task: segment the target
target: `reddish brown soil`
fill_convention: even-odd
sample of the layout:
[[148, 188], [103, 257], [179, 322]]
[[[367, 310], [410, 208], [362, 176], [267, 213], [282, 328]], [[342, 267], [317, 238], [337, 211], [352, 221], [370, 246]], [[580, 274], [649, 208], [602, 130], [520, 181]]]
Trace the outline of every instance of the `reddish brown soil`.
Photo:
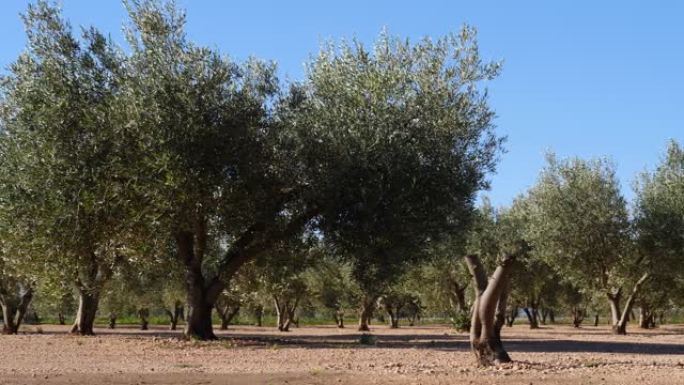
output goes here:
[[359, 333], [350, 328], [342, 330], [332, 327], [305, 327], [282, 334], [271, 328], [237, 327], [219, 334], [221, 340], [213, 342], [197, 342], [181, 340], [179, 332], [172, 332], [156, 327], [144, 332], [132, 328], [98, 329], [95, 337], [66, 336], [66, 327], [43, 325], [41, 335], [33, 325], [25, 328], [26, 334], [15, 336], [0, 336], [0, 384], [265, 384], [365, 384], [392, 385], [415, 384], [504, 384], [508, 385], [633, 384], [684, 385], [684, 326], [668, 326], [644, 332], [632, 326], [628, 336], [613, 336], [606, 327], [574, 329], [567, 326], [554, 326], [532, 331], [523, 325], [504, 329], [504, 343], [515, 362], [504, 366], [484, 369], [474, 367], [466, 336], [444, 326], [422, 326], [393, 329], [377, 326], [373, 328], [376, 345], [365, 346], [358, 344]]

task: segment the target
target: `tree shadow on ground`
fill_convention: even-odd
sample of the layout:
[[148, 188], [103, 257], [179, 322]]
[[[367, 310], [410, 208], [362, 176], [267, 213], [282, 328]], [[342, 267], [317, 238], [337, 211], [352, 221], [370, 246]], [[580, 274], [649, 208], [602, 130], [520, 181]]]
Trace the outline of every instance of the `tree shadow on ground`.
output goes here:
[[[298, 334], [296, 328], [290, 333], [281, 333], [264, 328], [260, 329], [243, 329], [238, 327], [224, 331], [217, 330], [220, 343], [228, 343], [234, 346], [298, 348], [313, 349], [346, 348], [364, 348], [431, 349], [445, 351], [470, 351], [470, 346], [467, 334], [433, 333], [412, 333], [411, 328], [403, 328], [399, 331], [407, 334], [387, 334], [383, 333], [373, 334], [372, 343], [368, 345], [360, 344], [362, 333], [347, 329], [343, 332], [334, 334], [330, 332], [312, 335]], [[626, 337], [617, 336], [611, 341], [601, 340], [597, 341], [567, 338], [567, 336], [582, 334], [582, 329], [573, 331], [560, 330], [554, 331], [553, 335], [564, 336], [560, 338], [555, 338], [527, 336], [523, 337], [515, 336], [507, 338], [504, 333], [504, 345], [509, 352], [544, 353], [602, 353], [664, 355], [684, 355], [684, 343], [657, 343], [628, 340], [619, 341]], [[182, 330], [169, 330], [156, 326], [144, 332], [133, 325], [123, 325], [114, 330], [103, 328], [96, 329], [97, 335], [101, 337], [182, 339]], [[639, 338], [683, 334], [681, 329], [669, 329], [650, 334], [639, 334]], [[593, 330], [589, 335], [604, 338], [611, 335], [609, 329], [601, 330]], [[42, 334], [65, 335], [64, 331], [56, 330], [48, 330]]]

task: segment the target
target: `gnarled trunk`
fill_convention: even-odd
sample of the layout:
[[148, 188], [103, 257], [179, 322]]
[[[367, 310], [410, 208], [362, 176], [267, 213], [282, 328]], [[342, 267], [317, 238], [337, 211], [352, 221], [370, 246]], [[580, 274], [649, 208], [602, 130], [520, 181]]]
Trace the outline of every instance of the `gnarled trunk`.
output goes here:
[[66, 319], [63, 313], [62, 312], [58, 312], [58, 323], [61, 325], [65, 325], [66, 323]]
[[183, 316], [184, 311], [183, 310], [183, 304], [179, 301], [174, 301], [174, 307], [173, 312], [165, 308], [164, 310], [169, 318], [170, 324], [170, 330], [177, 330], [177, 325], [179, 321]]
[[586, 311], [576, 306], [575, 305], [572, 309], [572, 314], [573, 320], [572, 319], [573, 326], [578, 329], [581, 325], [585, 317], [586, 313]]
[[[645, 273], [637, 282], [634, 287], [631, 293], [626, 302], [621, 316], [617, 323], [613, 325], [613, 330], [614, 334], [626, 335], [626, 328], [629, 316], [640, 289], [644, 282], [648, 279], [650, 275], [649, 273]], [[612, 310], [612, 304], [611, 307]]]
[[401, 304], [394, 305], [390, 303], [385, 302], [384, 304], [385, 310], [389, 317], [389, 324], [390, 328], [399, 328], [399, 314], [402, 308]]
[[20, 288], [20, 293], [17, 294], [8, 292], [4, 289], [0, 290], [0, 307], [2, 308], [3, 320], [3, 325], [2, 334], [17, 334], [33, 296], [33, 289], [29, 286], [24, 288]]
[[191, 232], [180, 232], [175, 235], [179, 257], [185, 265], [185, 284], [188, 307], [186, 317], [186, 325], [184, 333], [186, 337], [203, 340], [212, 340], [217, 338], [213, 331], [211, 315], [216, 301], [223, 288], [223, 282], [216, 277], [207, 282], [202, 272], [202, 263], [206, 246], [206, 224], [201, 221], [196, 224], [197, 242], [195, 242], [195, 234]]
[[94, 335], [94, 324], [99, 302], [99, 296], [100, 294], [99, 289], [93, 289], [79, 288], [79, 305], [75, 321], [71, 329], [71, 334], [90, 335]]
[[220, 292], [222, 288], [217, 288], [222, 285], [217, 281], [214, 285], [204, 289], [204, 285], [195, 283], [191, 280], [187, 285], [188, 295], [188, 308], [186, 322], [184, 333], [186, 337], [203, 340], [213, 340], [217, 338], [213, 331], [212, 318], [212, 312], [217, 296], [216, 292]]
[[639, 310], [639, 327], [643, 329], [647, 329], [651, 328], [654, 323], [655, 314], [646, 306], [642, 305]]
[[503, 321], [508, 292], [507, 287], [511, 268], [515, 259], [515, 254], [509, 254], [503, 258], [488, 282], [484, 268], [478, 256], [469, 254], [465, 259], [473, 280], [476, 298], [473, 305], [470, 338], [472, 350], [479, 366], [487, 366], [504, 362], [512, 361], [504, 348], [500, 336], [500, 332]]
[[524, 307], [523, 310], [527, 316], [530, 328], [531, 329], [539, 329], [538, 314], [535, 308]]
[[596, 328], [599, 324], [599, 315], [597, 312], [595, 315], [594, 321], [594, 325]]
[[370, 331], [370, 323], [372, 316], [373, 311], [375, 304], [376, 298], [372, 297], [364, 297], [360, 306], [358, 331]]
[[217, 307], [217, 311], [221, 320], [221, 330], [227, 330], [229, 325], [234, 318], [238, 313], [240, 309], [240, 305], [233, 306], [225, 305], [220, 308]]
[[606, 294], [609, 301], [610, 308], [611, 312], [611, 325], [615, 326], [619, 323], [620, 319], [621, 311], [620, 306], [622, 295], [622, 287], [612, 291]]
[[184, 332], [186, 337], [202, 340], [213, 340], [217, 338], [213, 331], [213, 328], [211, 316], [213, 307], [213, 303], [204, 296], [198, 296], [188, 301], [189, 309], [188, 309], [186, 325]]
[[284, 332], [288, 332], [291, 324], [295, 324], [298, 328], [298, 321], [295, 316], [299, 301], [299, 297], [292, 300], [288, 298], [279, 300], [277, 296], [274, 296], [274, 300], [276, 309], [277, 317], [277, 323], [278, 330]]

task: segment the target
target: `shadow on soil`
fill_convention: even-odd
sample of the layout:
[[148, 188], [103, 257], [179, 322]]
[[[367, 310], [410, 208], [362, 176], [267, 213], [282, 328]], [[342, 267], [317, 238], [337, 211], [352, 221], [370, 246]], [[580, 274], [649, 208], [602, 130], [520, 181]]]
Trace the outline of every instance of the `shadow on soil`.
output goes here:
[[[234, 335], [230, 330], [217, 332], [220, 342], [227, 343], [236, 346], [295, 348], [317, 349], [326, 348], [407, 348], [430, 349], [449, 351], [468, 351], [470, 347], [467, 334], [440, 334], [436, 333], [426, 334], [410, 334], [410, 327], [399, 329], [408, 333], [399, 335], [387, 334], [376, 334], [374, 345], [359, 345], [360, 332], [339, 334], [302, 335], [296, 334], [296, 328], [293, 334], [273, 332], [246, 333], [244, 329]], [[670, 355], [684, 354], [684, 343], [657, 343], [622, 341], [620, 336], [615, 336], [613, 341], [592, 341], [571, 339], [570, 336], [583, 333], [582, 329], [575, 331], [558, 331], [553, 334], [564, 337], [554, 339], [529, 337], [521, 338], [506, 338], [504, 328], [504, 345], [510, 352], [551, 353], [600, 353]], [[128, 325], [115, 330], [97, 329], [98, 336], [132, 338], [180, 338], [182, 332], [156, 328], [146, 331], [140, 331]], [[587, 329], [587, 334], [606, 336], [610, 333]], [[661, 334], [679, 334], [684, 336], [681, 331], [663, 330]], [[59, 332], [49, 331], [44, 334], [65, 334]], [[650, 337], [655, 335], [640, 335], [640, 337]]]

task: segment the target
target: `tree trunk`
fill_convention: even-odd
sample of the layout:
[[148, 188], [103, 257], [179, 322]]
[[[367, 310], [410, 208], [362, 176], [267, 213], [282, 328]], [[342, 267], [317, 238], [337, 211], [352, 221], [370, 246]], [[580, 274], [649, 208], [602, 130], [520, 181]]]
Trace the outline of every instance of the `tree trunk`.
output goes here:
[[336, 324], [338, 328], [344, 328], [344, 314], [341, 310], [337, 310], [334, 315]]
[[555, 313], [553, 309], [549, 309], [549, 319], [550, 323], [555, 324]]
[[71, 329], [71, 334], [79, 334], [84, 336], [89, 335], [94, 335], [94, 324], [99, 302], [99, 290], [91, 290], [84, 288], [79, 288], [79, 305], [75, 321]]
[[198, 299], [189, 302], [186, 326], [184, 332], [185, 336], [195, 339], [204, 340], [214, 340], [218, 338], [214, 335], [211, 315], [213, 306], [208, 303], [204, 298], [197, 298]]
[[176, 330], [178, 322], [183, 316], [183, 304], [179, 301], [174, 301], [174, 308], [172, 312], [166, 308], [164, 310], [169, 318], [170, 324], [170, 330]]
[[396, 314], [394, 313], [388, 313], [390, 320], [390, 328], [397, 329], [395, 328], [399, 328], [399, 320]]
[[287, 318], [286, 314], [285, 305], [280, 302], [278, 298], [274, 295], [274, 300], [276, 312], [277, 327], [279, 331], [284, 332], [289, 331], [289, 324], [286, 319]]
[[619, 289], [613, 291], [606, 294], [609, 301], [610, 308], [611, 312], [611, 325], [615, 326], [619, 323], [620, 319], [621, 310], [620, 305], [622, 294], [622, 288], [617, 288]]
[[541, 323], [542, 325], [546, 325], [547, 318], [549, 314], [548, 309], [542, 307], [540, 312], [541, 316]]
[[240, 306], [236, 306], [232, 307], [227, 305], [220, 309], [217, 309], [219, 315], [221, 319], [221, 330], [227, 330], [231, 322], [240, 310]]
[[643, 329], [649, 329], [651, 325], [651, 321], [652, 315], [651, 313], [646, 306], [642, 305], [639, 310], [639, 327]]
[[586, 312], [582, 309], [576, 306], [572, 309], [573, 322], [572, 320], [574, 328], [579, 328], [585, 317]]
[[2, 334], [17, 334], [33, 296], [33, 289], [30, 287], [26, 287], [18, 296], [14, 293], [9, 293], [3, 292], [0, 296], [0, 307], [2, 307], [3, 319], [3, 325]]
[[149, 313], [149, 309], [147, 308], [140, 308], [138, 311], [138, 315], [140, 319], [140, 324], [141, 330], [148, 330], [149, 320], [148, 322]]
[[370, 322], [372, 315], [373, 309], [375, 302], [375, 298], [369, 297], [364, 297], [360, 309], [359, 320], [359, 324], [358, 331], [370, 331]]
[[530, 329], [538, 329], [539, 327], [538, 318], [538, 314], [535, 309], [531, 309], [527, 307], [524, 307], [523, 310], [528, 318]]
[[212, 313], [215, 303], [224, 287], [222, 281], [216, 277], [206, 282], [202, 270], [202, 263], [206, 246], [205, 222], [197, 221], [197, 241], [195, 245], [195, 233], [189, 232], [180, 232], [175, 235], [179, 257], [185, 265], [185, 281], [188, 309], [186, 317], [185, 336], [190, 338], [202, 340], [213, 340], [217, 338], [213, 331], [212, 318]]
[[473, 305], [470, 337], [471, 347], [479, 366], [487, 366], [504, 362], [512, 361], [504, 348], [500, 338], [500, 327], [498, 319], [503, 319], [503, 314], [497, 318], [497, 309], [505, 309], [505, 304], [507, 292], [506, 288], [508, 284], [509, 274], [515, 259], [515, 254], [509, 254], [504, 257], [488, 282], [484, 268], [478, 256], [469, 254], [465, 259], [473, 280], [476, 298]]
[[254, 309], [255, 325], [255, 326], [260, 327], [262, 327], [263, 321], [262, 323], [263, 315], [263, 306], [259, 305]]
[[596, 313], [594, 319], [594, 325], [596, 328], [599, 324], [599, 315], [600, 314]]
[[514, 305], [510, 307], [510, 308], [506, 315], [506, 326], [508, 327], [512, 327], [514, 323], [514, 322], [517, 317], [519, 310], [517, 306]]
[[66, 324], [66, 320], [64, 314], [62, 312], [58, 312], [58, 322], [60, 325], [64, 325]]
[[650, 275], [649, 273], [645, 273], [637, 282], [634, 287], [630, 295], [627, 300], [621, 317], [617, 324], [613, 324], [613, 330], [614, 334], [626, 335], [626, 329], [628, 318], [640, 289], [644, 282], [648, 279]]

